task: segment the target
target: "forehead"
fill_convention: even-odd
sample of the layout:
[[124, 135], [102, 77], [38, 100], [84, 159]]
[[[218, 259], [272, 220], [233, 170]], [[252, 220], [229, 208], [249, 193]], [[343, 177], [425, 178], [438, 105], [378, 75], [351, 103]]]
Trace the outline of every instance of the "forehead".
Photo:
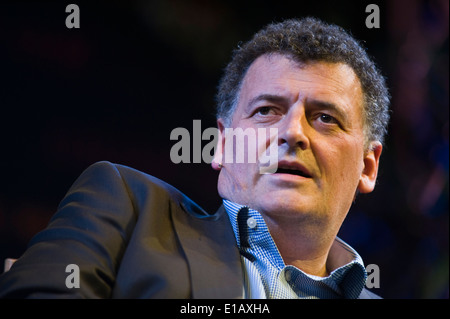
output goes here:
[[363, 96], [360, 81], [351, 67], [343, 63], [315, 62], [299, 63], [286, 56], [278, 54], [264, 55], [256, 59], [249, 68], [244, 78], [240, 93], [238, 108], [242, 107], [251, 99], [261, 94], [271, 94], [289, 97], [293, 103], [298, 100], [304, 98], [312, 98], [336, 104], [341, 107], [346, 111], [356, 111], [361, 115]]

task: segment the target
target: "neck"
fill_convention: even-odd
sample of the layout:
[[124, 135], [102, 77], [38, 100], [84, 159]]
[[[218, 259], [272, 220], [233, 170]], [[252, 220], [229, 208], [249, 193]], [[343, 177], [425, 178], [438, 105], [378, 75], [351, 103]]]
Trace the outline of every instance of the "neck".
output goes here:
[[335, 239], [336, 233], [323, 231], [323, 229], [330, 229], [327, 227], [320, 227], [317, 225], [306, 225], [302, 222], [296, 222], [291, 219], [284, 220], [279, 218], [275, 219], [265, 216], [264, 218], [271, 234], [286, 265], [293, 265], [308, 274], [323, 277], [328, 276], [327, 265], [327, 260], [330, 249]]

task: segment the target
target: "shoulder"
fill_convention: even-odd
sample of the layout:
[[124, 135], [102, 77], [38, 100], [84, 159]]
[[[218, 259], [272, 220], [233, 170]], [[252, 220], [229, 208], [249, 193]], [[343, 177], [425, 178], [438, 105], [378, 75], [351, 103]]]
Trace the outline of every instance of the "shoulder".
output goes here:
[[80, 177], [84, 177], [85, 176], [91, 179], [95, 178], [100, 179], [117, 178], [131, 180], [135, 179], [139, 179], [151, 181], [158, 184], [165, 184], [170, 187], [170, 185], [155, 177], [138, 170], [131, 167], [106, 161], [100, 161], [91, 165], [84, 170]]
[[175, 187], [159, 178], [128, 166], [107, 161], [101, 161], [95, 163], [90, 166], [80, 175], [79, 180], [87, 180], [92, 183], [101, 188], [105, 187], [110, 188], [118, 184], [125, 189], [128, 195], [137, 206], [145, 206], [150, 202], [157, 206], [161, 207], [169, 202], [175, 202], [180, 204], [184, 210], [188, 211], [190, 215], [194, 215], [198, 217], [203, 217], [211, 215], [205, 211], [181, 191]]
[[134, 189], [137, 191], [139, 187], [146, 186], [142, 191], [146, 188], [151, 187], [164, 189], [164, 190], [175, 193], [182, 193], [171, 185], [156, 177], [143, 172], [128, 166], [109, 162], [110, 161], [99, 161], [89, 166], [79, 177], [76, 183], [82, 183], [86, 181], [90, 183], [96, 183], [100, 186], [108, 186], [110, 181], [116, 184], [120, 183], [125, 187], [129, 189]]

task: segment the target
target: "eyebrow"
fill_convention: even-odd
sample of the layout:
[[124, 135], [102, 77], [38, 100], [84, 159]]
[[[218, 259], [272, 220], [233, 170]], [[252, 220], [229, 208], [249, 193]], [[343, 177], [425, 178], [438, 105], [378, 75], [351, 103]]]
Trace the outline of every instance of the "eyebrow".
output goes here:
[[257, 102], [265, 101], [278, 104], [287, 104], [289, 103], [289, 99], [283, 96], [271, 94], [261, 94], [257, 96], [253, 98], [252, 98], [248, 104], [248, 108], [249, 106], [251, 108], [253, 105], [259, 103]]

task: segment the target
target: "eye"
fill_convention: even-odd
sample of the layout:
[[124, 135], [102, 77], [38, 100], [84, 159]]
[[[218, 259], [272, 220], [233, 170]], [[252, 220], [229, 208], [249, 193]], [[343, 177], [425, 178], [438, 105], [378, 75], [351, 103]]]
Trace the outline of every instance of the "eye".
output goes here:
[[327, 114], [321, 113], [318, 118], [320, 119], [320, 121], [326, 124], [337, 124], [337, 120], [332, 116]]
[[263, 106], [265, 107], [261, 107], [256, 110], [256, 113], [262, 115], [267, 115], [271, 112], [272, 108], [267, 106]]
[[249, 118], [252, 118], [255, 122], [256, 123], [264, 124], [273, 123], [277, 122], [282, 116], [283, 115], [281, 110], [276, 106], [271, 105], [265, 106], [255, 107], [252, 111], [252, 113], [250, 113]]

